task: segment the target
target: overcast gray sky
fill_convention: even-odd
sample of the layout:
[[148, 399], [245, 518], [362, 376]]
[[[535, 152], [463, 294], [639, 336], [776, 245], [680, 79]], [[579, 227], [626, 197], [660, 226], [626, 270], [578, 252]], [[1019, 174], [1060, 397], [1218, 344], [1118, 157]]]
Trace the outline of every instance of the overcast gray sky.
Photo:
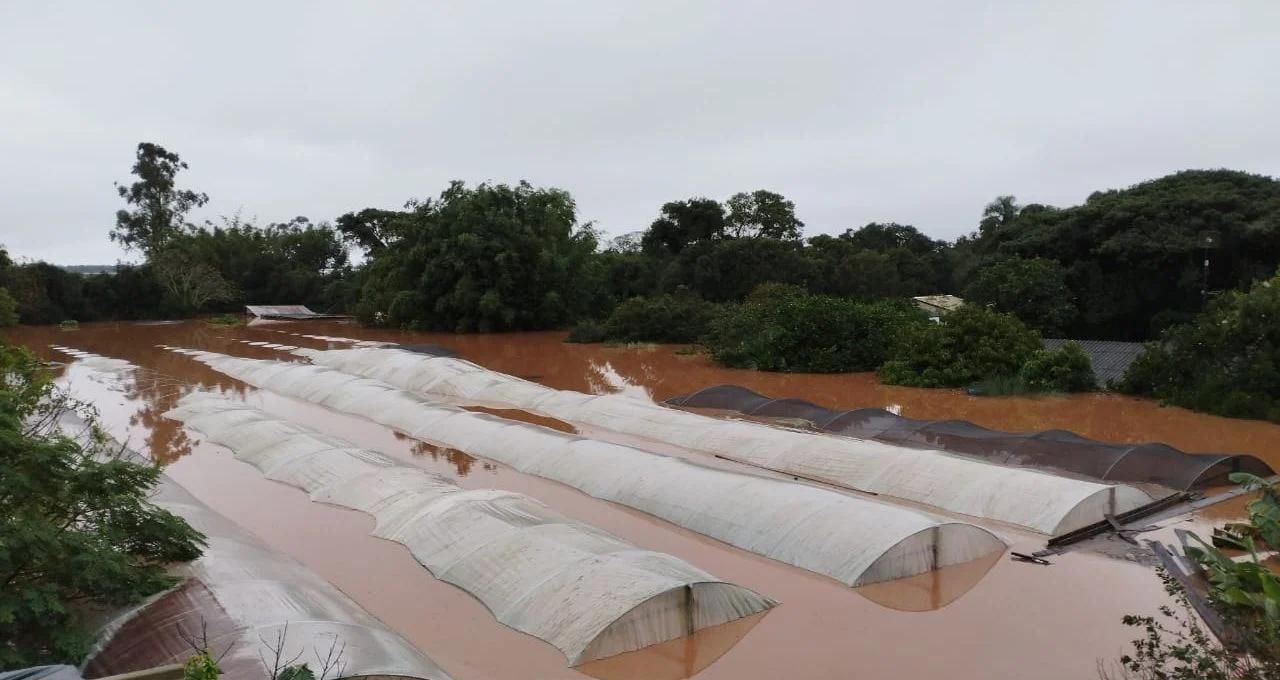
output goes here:
[[266, 223], [303, 214], [320, 221], [363, 206], [397, 207], [410, 197], [435, 195], [453, 178], [555, 185], [573, 192], [581, 216], [614, 235], [644, 228], [667, 200], [768, 188], [794, 199], [808, 234], [840, 231], [872, 221], [910, 222], [934, 237], [951, 238], [973, 229], [985, 201], [1010, 192], [1024, 202], [1078, 204], [1094, 189], [1118, 187], [1187, 167], [1226, 167], [1280, 176], [1280, 3], [1275, 0], [935, 2], [605, 2], [74, 2], [0, 2], [0, 241], [13, 255], [65, 264], [108, 263], [125, 256], [106, 238], [118, 206], [111, 182], [127, 180], [135, 144], [152, 140], [180, 153], [191, 166], [184, 183], [212, 197], [197, 220], [237, 211]]

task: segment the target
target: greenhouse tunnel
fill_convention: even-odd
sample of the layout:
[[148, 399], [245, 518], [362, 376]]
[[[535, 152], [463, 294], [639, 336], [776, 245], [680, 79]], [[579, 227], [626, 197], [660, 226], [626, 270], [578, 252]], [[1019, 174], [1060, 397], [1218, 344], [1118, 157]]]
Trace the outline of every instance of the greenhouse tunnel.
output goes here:
[[244, 403], [195, 392], [182, 398], [177, 408], [166, 414], [261, 470], [267, 478], [302, 489], [314, 500], [361, 511], [376, 518], [374, 535], [403, 544], [431, 574], [462, 589], [484, 604], [501, 623], [553, 644], [574, 665], [649, 646], [770, 609], [776, 603], [748, 589], [723, 582], [675, 557], [639, 548], [605, 532], [562, 516], [526, 495], [490, 489], [464, 490], [440, 476], [268, 415]]
[[369, 419], [416, 438], [502, 463], [518, 471], [563, 483], [594, 497], [628, 506], [736, 547], [833, 578], [846, 585], [854, 586], [924, 573], [937, 567], [967, 562], [1005, 549], [1004, 542], [987, 530], [969, 523], [938, 518], [912, 509], [802, 483], [710, 467], [625, 446], [574, 436], [544, 427], [435, 404], [381, 382], [314, 365], [242, 358], [202, 351], [171, 348], [256, 387]]
[[[150, 501], [182, 518], [208, 537], [202, 557], [171, 571], [182, 580], [179, 585], [135, 607], [101, 613], [96, 646], [81, 667], [86, 679], [128, 673], [185, 661], [193, 654], [192, 641], [202, 641], [218, 657], [222, 676], [230, 680], [258, 680], [268, 676], [278, 645], [281, 658], [310, 657], [314, 649], [328, 650], [335, 641], [342, 646], [343, 677], [383, 676], [435, 680], [449, 680], [450, 676], [426, 656], [309, 568], [265, 546], [257, 538], [203, 504], [172, 479], [162, 475]], [[69, 411], [60, 418], [62, 430], [86, 444], [145, 464], [146, 458], [111, 441], [90, 445], [87, 423]], [[116, 371], [133, 367], [126, 362], [88, 355], [87, 359], [102, 370]]]
[[910, 446], [937, 448], [1006, 466], [1034, 468], [1071, 474], [1102, 481], [1157, 485], [1179, 490], [1190, 490], [1227, 482], [1231, 472], [1246, 472], [1265, 477], [1275, 474], [1271, 467], [1255, 456], [1223, 453], [1187, 453], [1161, 443], [1115, 444], [1093, 440], [1061, 429], [1029, 433], [1014, 433], [991, 430], [963, 420], [925, 420], [903, 417], [877, 407], [834, 411], [801, 399], [772, 399], [739, 385], [719, 385], [667, 400], [671, 406], [733, 411], [750, 416], [807, 420], [823, 432]]
[[756, 423], [707, 417], [624, 395], [592, 395], [552, 388], [489, 370], [465, 360], [368, 347], [336, 350], [292, 350], [319, 365], [389, 383], [428, 399], [444, 399], [458, 404], [521, 409], [577, 425], [593, 427], [679, 446], [684, 449], [862, 492], [902, 499], [958, 514], [1004, 522], [1049, 535], [1059, 535], [1150, 503], [1153, 498], [1140, 489], [1059, 476], [1036, 470], [1002, 466], [949, 453], [881, 442], [837, 437], [818, 437]]

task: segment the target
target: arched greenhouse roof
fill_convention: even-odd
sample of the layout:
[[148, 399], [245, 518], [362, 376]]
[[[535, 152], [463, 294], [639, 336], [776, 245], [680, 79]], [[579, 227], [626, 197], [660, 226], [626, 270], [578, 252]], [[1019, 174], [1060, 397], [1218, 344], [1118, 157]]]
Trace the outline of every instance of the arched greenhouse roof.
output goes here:
[[985, 529], [967, 523], [943, 520], [918, 511], [804, 484], [713, 468], [620, 445], [578, 437], [544, 427], [434, 404], [385, 383], [314, 365], [240, 358], [208, 352], [174, 348], [232, 377], [270, 391], [320, 404], [337, 411], [363, 416], [411, 436], [506, 464], [519, 471], [558, 481], [596, 497], [638, 509], [725, 543], [830, 577], [851, 586], [920, 574], [941, 566], [963, 563], [1004, 549], [1004, 543]]
[[1115, 444], [1093, 440], [1064, 430], [1018, 433], [995, 431], [964, 420], [926, 420], [903, 417], [877, 407], [835, 411], [800, 399], [772, 399], [739, 385], [716, 385], [666, 402], [677, 407], [729, 410], [752, 416], [805, 419], [824, 432], [911, 446], [937, 448], [1001, 465], [1057, 471], [1109, 482], [1154, 484], [1183, 491], [1224, 482], [1230, 472], [1244, 471], [1265, 477], [1275, 473], [1269, 465], [1254, 456], [1222, 453], [1187, 453], [1161, 443]]
[[489, 489], [465, 490], [435, 474], [278, 419], [244, 403], [194, 392], [167, 414], [261, 470], [268, 478], [305, 490], [314, 500], [362, 511], [376, 518], [374, 535], [403, 544], [431, 574], [466, 591], [483, 603], [500, 622], [554, 645], [575, 665], [656, 644], [769, 609], [776, 603], [748, 589], [722, 581], [673, 556], [639, 548], [605, 532], [563, 516], [524, 494]]
[[681, 411], [624, 395], [591, 395], [546, 387], [454, 358], [429, 356], [383, 348], [356, 348], [339, 350], [293, 350], [296, 354], [310, 358], [313, 363], [380, 380], [423, 396], [469, 404], [522, 409], [568, 422], [646, 438], [784, 473], [862, 491], [920, 503], [956, 513], [1010, 523], [1050, 535], [1060, 535], [1151, 502], [1151, 497], [1137, 488], [1060, 477], [1033, 470], [1004, 467], [936, 451], [920, 450], [876, 441], [812, 436], [755, 423], [718, 419]]

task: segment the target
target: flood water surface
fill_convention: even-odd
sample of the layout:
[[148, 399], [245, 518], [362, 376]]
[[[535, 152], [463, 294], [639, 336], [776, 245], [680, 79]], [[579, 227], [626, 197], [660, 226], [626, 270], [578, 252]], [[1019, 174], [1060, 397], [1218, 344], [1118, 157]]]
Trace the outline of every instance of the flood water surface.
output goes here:
[[[1124, 613], [1151, 614], [1165, 600], [1160, 583], [1148, 566], [1081, 550], [1054, 557], [1051, 567], [1020, 563], [1001, 555], [918, 577], [858, 589], [734, 548], [638, 512], [459, 451], [431, 446], [362, 419], [254, 389], [184, 356], [157, 348], [160, 343], [260, 359], [299, 360], [285, 352], [241, 342], [247, 340], [325, 348], [350, 345], [289, 335], [296, 333], [445, 346], [477, 364], [554, 387], [596, 393], [627, 391], [660, 400], [716, 384], [736, 383], [774, 397], [799, 397], [833, 408], [898, 407], [905, 416], [935, 419], [960, 418], [1002, 431], [1064, 429], [1109, 442], [1163, 441], [1185, 451], [1249, 452], [1280, 468], [1280, 426], [1223, 419], [1109, 394], [1034, 399], [973, 397], [954, 391], [883, 387], [870, 375], [783, 375], [721, 369], [702, 356], [663, 346], [628, 348], [563, 344], [558, 333], [462, 336], [381, 331], [340, 323], [278, 323], [229, 328], [186, 322], [172, 325], [86, 324], [76, 331], [24, 327], [4, 334], [50, 360], [68, 361], [48, 345], [63, 345], [134, 363], [140, 368], [109, 376], [72, 363], [62, 378], [79, 396], [97, 404], [106, 430], [167, 465], [169, 474], [204, 502], [321, 574], [459, 678], [548, 679], [593, 677], [644, 680], [690, 676], [707, 679], [840, 678], [1096, 678], [1098, 663], [1117, 659], [1138, 632], [1120, 625]], [[695, 636], [570, 670], [552, 646], [500, 625], [478, 600], [430, 575], [398, 544], [371, 537], [372, 519], [363, 514], [312, 502], [300, 491], [277, 483], [164, 416], [182, 395], [196, 389], [228, 393], [276, 415], [449, 477], [466, 488], [496, 488], [528, 494], [566, 515], [593, 525], [644, 548], [666, 552], [782, 603], [770, 612]], [[1208, 508], [1190, 527], [1238, 517], [1242, 502]], [[1043, 537], [1003, 531], [1017, 551], [1032, 552], [1043, 546]], [[495, 411], [495, 415], [530, 419], [529, 414]], [[564, 430], [568, 425], [544, 419], [539, 424]]]

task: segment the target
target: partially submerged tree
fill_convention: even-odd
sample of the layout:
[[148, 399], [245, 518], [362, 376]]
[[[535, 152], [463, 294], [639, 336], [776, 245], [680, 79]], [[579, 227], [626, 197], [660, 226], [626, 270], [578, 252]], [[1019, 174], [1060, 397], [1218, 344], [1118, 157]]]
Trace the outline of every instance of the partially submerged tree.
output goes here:
[[561, 327], [582, 316], [600, 287], [589, 264], [598, 244], [591, 226], [577, 224], [575, 203], [567, 191], [551, 188], [536, 188], [524, 181], [515, 186], [482, 184], [471, 189], [456, 181], [437, 198], [411, 204], [411, 213], [400, 220], [401, 237], [370, 262], [358, 314], [366, 322], [382, 317], [393, 325], [409, 328], [457, 331], [499, 331]]
[[83, 616], [87, 607], [131, 605], [176, 583], [165, 571], [169, 563], [192, 560], [200, 555], [204, 537], [182, 519], [150, 503], [147, 496], [160, 477], [159, 468], [113, 457], [103, 444], [84, 445], [59, 434], [58, 415], [71, 405], [54, 393], [49, 375], [28, 351], [0, 343], [0, 487], [0, 609], [0, 669], [52, 663], [78, 663], [89, 650], [93, 638]]

